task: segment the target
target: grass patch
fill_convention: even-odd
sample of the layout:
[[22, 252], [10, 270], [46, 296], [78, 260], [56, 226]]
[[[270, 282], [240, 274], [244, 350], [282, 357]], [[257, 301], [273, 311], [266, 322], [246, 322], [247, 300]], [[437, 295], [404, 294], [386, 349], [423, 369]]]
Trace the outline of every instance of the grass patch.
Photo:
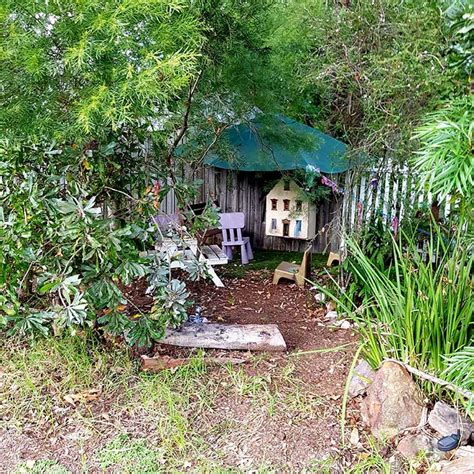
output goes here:
[[[286, 252], [271, 250], [256, 250], [254, 253], [254, 259], [247, 265], [241, 265], [239, 260], [240, 256], [237, 251], [234, 254], [234, 260], [222, 268], [224, 275], [231, 278], [243, 278], [247, 271], [258, 270], [263, 270], [274, 271], [282, 261], [286, 261], [300, 264], [303, 257], [303, 252]], [[327, 260], [327, 255], [321, 254], [312, 254], [312, 264], [311, 262], [312, 271], [317, 273], [322, 268], [323, 268]]]
[[[229, 460], [223, 443], [215, 443], [215, 439], [249, 437], [248, 428], [239, 416], [244, 413], [238, 410], [227, 418], [222, 406], [244, 406], [263, 421], [278, 420], [291, 414], [291, 419], [297, 421], [313, 416], [324, 416], [326, 410], [334, 410], [333, 405], [315, 394], [297, 378], [293, 359], [284, 367], [259, 367], [264, 361], [256, 357], [252, 366], [209, 369], [203, 362], [204, 353], [198, 351], [189, 365], [155, 374], [139, 372], [126, 347], [106, 347], [91, 336], [69, 337], [35, 340], [28, 345], [11, 342], [0, 349], [1, 376], [0, 399], [0, 426], [22, 428], [28, 424], [28, 431], [35, 430], [38, 437], [56, 437], [77, 435], [74, 449], [81, 449], [81, 463], [76, 472], [94, 472], [102, 470], [109, 472], [200, 472], [219, 473], [248, 472], [239, 468], [225, 468]], [[38, 474], [43, 472], [63, 474], [68, 471], [50, 461], [36, 461], [33, 465], [19, 464], [16, 471]], [[65, 396], [97, 388], [101, 390], [98, 402], [78, 402], [73, 406], [65, 400]], [[282, 472], [286, 468], [263, 458], [251, 467], [253, 472]]]
[[93, 337], [89, 336], [66, 336], [59, 338], [52, 337], [39, 339], [26, 344], [16, 343], [11, 339], [0, 348], [0, 365], [3, 370], [0, 387], [0, 425], [15, 425], [20, 428], [24, 421], [35, 424], [47, 422], [54, 425], [55, 419], [54, 408], [67, 406], [67, 396], [80, 394], [92, 389], [109, 396], [113, 393], [119, 393], [128, 385], [136, 370], [126, 347], [114, 348], [107, 348]]
[[31, 462], [31, 466], [29, 463], [22, 463], [18, 466], [16, 468], [13, 474], [71, 474], [70, 471], [60, 464], [55, 461], [51, 460], [39, 460], [41, 461]]
[[158, 448], [150, 447], [148, 442], [144, 439], [130, 439], [128, 435], [124, 434], [118, 436], [98, 452], [98, 457], [101, 469], [116, 468], [120, 468], [120, 473], [155, 473], [160, 472], [160, 467], [166, 462], [164, 458], [166, 449], [162, 447]]
[[228, 367], [228, 377], [221, 382], [225, 387], [229, 387], [237, 397], [251, 401], [253, 405], [266, 408], [267, 413], [271, 416], [273, 416], [290, 411], [294, 412], [295, 419], [301, 416], [305, 416], [317, 412], [321, 413], [330, 407], [326, 400], [311, 392], [294, 376], [294, 365], [290, 362], [279, 374], [249, 375], [241, 368], [236, 369], [232, 367]]

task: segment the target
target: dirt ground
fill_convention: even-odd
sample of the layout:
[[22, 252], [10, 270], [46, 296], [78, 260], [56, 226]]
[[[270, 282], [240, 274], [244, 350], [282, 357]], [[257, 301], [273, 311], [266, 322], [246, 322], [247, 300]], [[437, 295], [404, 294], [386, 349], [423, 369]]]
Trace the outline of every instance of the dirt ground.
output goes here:
[[[193, 300], [202, 307], [204, 316], [210, 321], [230, 323], [276, 323], [288, 345], [288, 353], [252, 354], [250, 362], [239, 368], [212, 368], [198, 375], [188, 387], [188, 379], [175, 377], [167, 388], [162, 378], [142, 377], [135, 368], [134, 381], [124, 381], [125, 388], [115, 387], [79, 407], [57, 402], [52, 414], [44, 424], [23, 422], [17, 423], [0, 411], [0, 472], [13, 472], [21, 464], [24, 472], [138, 472], [221, 472], [226, 468], [242, 472], [343, 472], [363, 449], [361, 445], [342, 449], [340, 435], [340, 415], [345, 381], [357, 342], [357, 336], [349, 329], [341, 329], [324, 320], [326, 308], [314, 300], [314, 291], [299, 288], [290, 282], [272, 286], [270, 272], [266, 270], [247, 271], [243, 278], [224, 277], [225, 288], [217, 288], [208, 282], [190, 283]], [[104, 453], [109, 442], [124, 432], [131, 439], [145, 439], [150, 447], [164, 446], [162, 465], [150, 470], [133, 464], [121, 465], [119, 460], [108, 461]], [[189, 355], [195, 351], [158, 345], [147, 354]], [[43, 459], [54, 460], [67, 470], [61, 471], [35, 469], [35, 463]], [[136, 304], [145, 307], [149, 303], [145, 297], [141, 299], [137, 288], [128, 292]], [[164, 443], [175, 435], [182, 423], [184, 432], [193, 434], [170, 444]], [[357, 411], [348, 406], [349, 425], [358, 423]], [[155, 402], [154, 388], [163, 391], [165, 386], [168, 396]], [[4, 373], [4, 389], [11, 390], [8, 368]], [[172, 409], [170, 403], [178, 403], [179, 410]], [[0, 369], [0, 396], [2, 392], [2, 373]]]
[[[204, 316], [213, 322], [248, 324], [277, 324], [287, 344], [288, 353], [270, 356], [265, 365], [247, 368], [248, 372], [257, 375], [266, 374], [270, 365], [273, 372], [281, 372], [291, 364], [292, 374], [306, 397], [316, 402], [313, 409], [297, 419], [290, 418], [269, 420], [256, 417], [249, 407], [229, 403], [224, 394], [218, 409], [210, 416], [218, 419], [227, 416], [229, 412], [247, 432], [251, 432], [254, 437], [242, 440], [242, 431], [236, 430], [234, 444], [239, 446], [251, 458], [269, 457], [291, 468], [304, 468], [313, 458], [322, 459], [338, 451], [340, 443], [340, 407], [348, 370], [356, 347], [357, 336], [351, 331], [339, 329], [324, 320], [326, 307], [315, 302], [314, 291], [303, 290], [290, 282], [282, 282], [276, 286], [272, 284], [272, 274], [267, 271], [251, 271], [243, 278], [226, 279], [226, 288], [215, 288], [198, 284], [192, 287], [196, 303], [202, 307]], [[311, 352], [316, 350], [342, 347], [340, 352]], [[231, 444], [233, 439], [221, 440], [225, 444]], [[299, 352], [310, 352], [299, 356]]]

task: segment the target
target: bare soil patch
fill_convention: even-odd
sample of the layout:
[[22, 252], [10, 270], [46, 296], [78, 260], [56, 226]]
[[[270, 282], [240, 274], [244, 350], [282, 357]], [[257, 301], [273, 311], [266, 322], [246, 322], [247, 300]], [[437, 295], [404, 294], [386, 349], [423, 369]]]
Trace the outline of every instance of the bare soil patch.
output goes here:
[[[345, 381], [357, 339], [352, 331], [331, 327], [324, 319], [325, 309], [315, 302], [313, 292], [290, 283], [271, 284], [271, 272], [265, 270], [250, 270], [241, 278], [224, 278], [225, 288], [217, 288], [210, 283], [200, 282], [190, 284], [193, 300], [203, 308], [203, 316], [214, 322], [239, 323], [277, 323], [290, 351], [279, 354], [254, 354], [250, 362], [235, 368], [218, 367], [195, 373], [182, 371], [164, 376], [142, 375], [138, 371], [138, 353], [134, 354], [137, 362], [131, 364], [136, 368], [110, 367], [103, 372], [116, 371], [117, 385], [103, 390], [97, 400], [71, 405], [58, 395], [52, 395], [53, 407], [48, 419], [40, 424], [34, 415], [30, 420], [12, 420], [6, 415], [3, 419], [0, 405], [0, 472], [12, 472], [19, 463], [48, 459], [56, 461], [72, 472], [134, 472], [114, 464], [104, 464], [102, 452], [114, 438], [124, 433], [131, 439], [142, 439], [164, 459], [155, 472], [167, 472], [176, 470], [216, 472], [224, 467], [243, 471], [266, 468], [284, 472], [321, 471], [321, 466], [330, 466], [330, 472], [341, 472], [354, 456], [340, 446], [340, 413]], [[144, 285], [127, 290], [131, 303], [130, 311], [137, 306], [145, 309], [150, 301], [143, 295]], [[196, 354], [195, 350], [157, 345], [148, 354], [158, 353], [181, 356]], [[7, 370], [3, 390], [11, 389]], [[130, 377], [122, 379], [121, 373], [130, 369]]]

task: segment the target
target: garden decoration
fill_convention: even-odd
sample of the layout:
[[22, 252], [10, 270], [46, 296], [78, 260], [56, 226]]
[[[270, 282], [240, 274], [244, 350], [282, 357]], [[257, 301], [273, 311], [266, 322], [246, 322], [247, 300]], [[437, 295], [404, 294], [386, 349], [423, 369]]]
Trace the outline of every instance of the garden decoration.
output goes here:
[[311, 246], [309, 246], [304, 253], [301, 265], [297, 265], [289, 262], [281, 262], [275, 270], [273, 280], [273, 284], [278, 284], [280, 279], [283, 278], [294, 281], [299, 285], [297, 286], [303, 287], [306, 279], [309, 275], [310, 271], [311, 255]]
[[316, 205], [302, 199], [302, 189], [293, 180], [281, 179], [271, 190], [266, 197], [266, 235], [298, 239], [311, 239], [315, 236], [316, 230]]
[[253, 259], [253, 254], [250, 243], [249, 237], [242, 236], [242, 230], [245, 224], [245, 217], [244, 213], [224, 213], [220, 214], [220, 227], [222, 231], [223, 242], [222, 243], [222, 247], [228, 259], [232, 259], [232, 248], [238, 246], [241, 250], [241, 260], [242, 264], [248, 264], [249, 260]]
[[460, 430], [455, 434], [445, 436], [439, 439], [437, 443], [437, 447], [440, 451], [444, 452], [448, 452], [453, 450], [459, 447], [460, 441]]
[[207, 322], [208, 320], [202, 314], [202, 308], [198, 305], [195, 309], [195, 313], [191, 315], [189, 315], [188, 320], [189, 323], [198, 324], [202, 324]]

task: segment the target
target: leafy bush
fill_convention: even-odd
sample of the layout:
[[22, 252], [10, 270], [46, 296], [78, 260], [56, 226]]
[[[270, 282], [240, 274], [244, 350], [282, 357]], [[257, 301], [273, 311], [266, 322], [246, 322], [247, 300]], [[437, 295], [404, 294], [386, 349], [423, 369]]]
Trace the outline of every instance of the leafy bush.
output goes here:
[[[184, 283], [172, 279], [167, 259], [145, 254], [154, 245], [156, 229], [150, 223], [170, 185], [182, 210], [197, 196], [194, 183], [179, 179], [182, 169], [198, 165], [228, 123], [255, 106], [253, 79], [240, 72], [252, 70], [267, 53], [262, 43], [270, 1], [220, 1], [217, 9], [213, 2], [170, 0], [52, 2], [47, 0], [6, 0], [0, 9], [2, 32], [0, 36], [0, 239], [0, 326], [10, 334], [56, 333], [85, 326], [99, 327], [111, 334], [124, 337], [130, 344], [148, 344], [162, 336], [166, 325], [178, 325], [186, 315], [188, 295]], [[127, 299], [124, 287], [135, 280], [148, 278], [151, 310], [143, 312]], [[197, 234], [216, 219], [214, 211], [206, 210], [199, 218], [183, 212], [187, 230]], [[189, 143], [197, 143], [189, 157], [178, 156], [176, 150], [186, 133]], [[200, 278], [206, 272], [198, 260], [186, 267], [190, 278]], [[172, 237], [179, 246], [189, 235], [180, 228]]]
[[422, 175], [420, 186], [427, 188], [440, 199], [444, 199], [449, 195], [462, 198], [468, 202], [474, 199], [474, 161], [472, 156], [474, 137], [474, 97], [466, 95], [450, 102], [444, 107], [426, 117], [424, 126], [418, 129], [415, 137], [420, 140], [421, 148], [413, 159], [414, 169]]
[[[144, 188], [142, 196], [134, 200], [134, 212], [125, 220], [109, 210], [113, 202], [102, 193], [97, 197], [91, 193], [91, 181], [83, 168], [86, 178], [80, 180], [68, 172], [73, 166], [63, 147], [29, 148], [24, 155], [3, 142], [0, 157], [0, 324], [7, 328], [9, 334], [47, 334], [52, 328], [55, 333], [84, 326], [99, 326], [112, 335], [124, 337], [131, 344], [146, 345], [161, 338], [167, 325], [177, 326], [185, 319], [188, 296], [184, 282], [171, 279], [168, 260], [159, 254], [148, 256], [142, 252], [155, 245], [156, 229], [151, 218], [156, 212], [155, 206], [158, 198], [151, 189]], [[132, 307], [122, 290], [123, 286], [141, 278], [149, 278], [149, 292], [153, 299], [153, 310], [146, 314], [138, 308], [133, 311], [133, 316], [127, 313], [127, 304]], [[204, 268], [196, 261], [187, 269], [194, 280], [205, 275]], [[179, 245], [183, 237], [174, 231], [173, 237]]]
[[[474, 394], [474, 346], [470, 345], [446, 358], [446, 367], [442, 375], [449, 381], [466, 390]], [[472, 417], [474, 420], [474, 396], [470, 398], [468, 405], [468, 410], [472, 410]]]

